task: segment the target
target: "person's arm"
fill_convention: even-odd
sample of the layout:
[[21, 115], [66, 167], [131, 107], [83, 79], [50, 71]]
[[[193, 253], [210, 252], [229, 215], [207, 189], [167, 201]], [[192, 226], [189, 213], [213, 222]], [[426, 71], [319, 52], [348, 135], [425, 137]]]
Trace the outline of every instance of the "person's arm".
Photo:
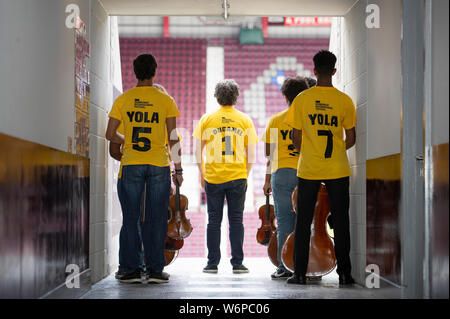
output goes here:
[[354, 146], [356, 142], [356, 128], [354, 127], [348, 130], [345, 130], [346, 137], [345, 142], [346, 146], [346, 150], [347, 150]]
[[272, 144], [268, 143], [265, 143], [265, 155], [267, 159], [266, 169], [265, 182], [263, 189], [264, 195], [268, 196], [269, 195], [270, 195], [272, 191], [271, 186], [271, 175], [272, 155], [273, 155], [272, 150]]
[[246, 160], [247, 176], [248, 177], [250, 173], [252, 168], [255, 161], [255, 157], [256, 149], [255, 144], [252, 144], [245, 147], [246, 156]]
[[124, 137], [117, 133], [117, 130], [120, 125], [121, 121], [117, 119], [110, 117], [109, 119], [107, 128], [105, 136], [108, 141], [119, 144], [124, 144]]
[[118, 161], [121, 161], [122, 154], [121, 149], [121, 144], [113, 143], [115, 142], [110, 142], [109, 149], [109, 153], [111, 157]]
[[166, 119], [166, 124], [168, 140], [170, 151], [170, 157], [174, 164], [175, 168], [175, 173], [172, 177], [177, 180], [179, 186], [181, 186], [183, 182], [182, 170], [181, 159], [181, 149], [180, 140], [176, 130], [176, 117], [170, 117]]
[[297, 129], [293, 128], [293, 143], [297, 151], [300, 153], [301, 144], [302, 140], [302, 131]]
[[203, 153], [207, 142], [196, 139], [195, 140], [196, 146], [195, 148], [196, 150], [195, 154], [196, 158], [196, 162], [200, 173], [200, 180], [202, 189], [204, 189], [205, 185], [205, 181], [204, 177], [205, 175], [203, 161]]

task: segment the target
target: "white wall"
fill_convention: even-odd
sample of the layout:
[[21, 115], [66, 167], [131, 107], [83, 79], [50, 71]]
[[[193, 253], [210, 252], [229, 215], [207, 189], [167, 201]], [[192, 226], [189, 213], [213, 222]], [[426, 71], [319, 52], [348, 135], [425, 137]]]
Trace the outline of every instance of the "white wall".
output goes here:
[[[108, 110], [112, 103], [111, 59], [110, 20], [98, 0], [22, 0], [18, 1], [0, 0], [0, 94], [2, 101], [0, 108], [0, 132], [67, 152], [68, 148], [68, 137], [74, 138], [75, 80], [75, 44], [74, 30], [66, 28], [65, 23], [67, 15], [65, 9], [68, 4], [77, 4], [80, 9], [80, 17], [88, 27], [88, 37], [90, 41], [90, 58], [88, 62], [91, 80], [90, 121], [90, 229], [90, 243], [89, 256], [92, 279], [94, 283], [108, 274], [107, 263], [108, 214], [107, 207], [107, 177], [106, 142], [104, 137]], [[113, 75], [116, 82], [120, 82], [120, 64]], [[114, 48], [118, 49], [117, 42]]]
[[432, 3], [432, 93], [432, 102], [432, 144], [437, 145], [449, 142], [449, 74], [448, 76], [449, 65], [449, 1], [443, 0], [433, 0]]
[[98, 0], [91, 0], [91, 57], [90, 61], [91, 91], [91, 126], [90, 130], [91, 168], [90, 227], [90, 252], [89, 256], [92, 282], [97, 282], [116, 269], [118, 262], [118, 238], [122, 220], [121, 213], [113, 203], [117, 198], [116, 184], [118, 180], [114, 177], [117, 173], [118, 165], [108, 156], [108, 143], [104, 137], [108, 120], [107, 116], [112, 106], [115, 94], [122, 91], [120, 58], [118, 34], [117, 18], [108, 16]]
[[[353, 100], [357, 108], [356, 145], [348, 151], [349, 159], [352, 171], [350, 190], [351, 255], [355, 276], [360, 282], [364, 280], [365, 276], [364, 270], [366, 261], [366, 160], [401, 153], [401, 93], [401, 0], [358, 0], [344, 18], [335, 18], [331, 32], [330, 49], [337, 54], [338, 60], [335, 86], [345, 91]], [[366, 24], [366, 8], [367, 4], [376, 4], [380, 7], [381, 29], [367, 29]]]
[[74, 30], [65, 27], [66, 14], [65, 9], [69, 3], [77, 4], [80, 8], [81, 19], [89, 26], [89, 0], [70, 0], [65, 1], [51, 0], [22, 0], [18, 1], [0, 0], [0, 95], [2, 100], [0, 111], [0, 132], [57, 149], [68, 152], [68, 137], [74, 138], [74, 105], [75, 101], [74, 88]]
[[400, 154], [401, 150], [401, 115], [402, 99], [401, 76], [401, 36], [402, 14], [402, 0], [371, 0], [370, 3], [378, 5], [380, 9], [381, 25], [379, 29], [373, 28], [367, 30], [368, 76], [368, 97], [367, 118], [369, 119], [367, 127], [368, 146], [367, 151], [368, 160], [394, 154]]
[[355, 278], [359, 283], [364, 283], [366, 260], [366, 171], [367, 149], [367, 124], [368, 86], [367, 76], [368, 72], [367, 49], [367, 30], [365, 26], [365, 8], [367, 4], [367, 0], [360, 0], [355, 5], [343, 18], [334, 18], [330, 38], [330, 50], [337, 56], [336, 73], [333, 80], [336, 87], [349, 95], [355, 104], [357, 112], [356, 145], [348, 151], [348, 155], [352, 173], [350, 181], [350, 216], [351, 250], [352, 271]]
[[352, 271], [355, 278], [359, 283], [364, 283], [366, 260], [366, 170], [367, 148], [367, 119], [368, 91], [367, 75], [368, 71], [367, 58], [367, 30], [365, 26], [365, 9], [367, 4], [367, 0], [359, 0], [348, 14], [344, 17], [341, 30], [342, 46], [341, 50], [342, 56], [340, 60], [342, 64], [340, 68], [341, 72], [340, 76], [343, 89], [352, 99], [356, 106], [357, 113], [356, 140], [356, 145], [348, 151], [349, 160], [351, 165], [352, 175], [350, 179], [350, 219]]

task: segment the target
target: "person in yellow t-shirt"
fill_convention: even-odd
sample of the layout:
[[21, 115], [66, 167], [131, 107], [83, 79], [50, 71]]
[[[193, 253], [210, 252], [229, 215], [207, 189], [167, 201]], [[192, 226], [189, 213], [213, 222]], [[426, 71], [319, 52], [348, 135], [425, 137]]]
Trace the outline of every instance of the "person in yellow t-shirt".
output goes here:
[[[115, 279], [121, 279], [127, 272], [120, 266], [124, 264], [123, 257], [123, 250], [126, 245], [126, 238], [123, 227], [120, 232], [119, 240], [119, 268], [115, 275]], [[114, 142], [110, 142], [109, 151], [110, 156], [116, 160], [120, 162], [122, 157], [122, 145]], [[121, 163], [118, 177], [117, 186], [117, 190], [119, 201], [121, 202], [123, 201], [121, 171], [122, 173], [122, 165]], [[158, 84], [153, 84], [153, 86], [162, 92], [168, 94], [165, 88]], [[124, 134], [124, 127], [122, 121], [120, 125], [116, 131], [123, 136]], [[142, 217], [138, 222], [138, 231], [139, 237], [142, 243], [142, 234], [140, 230]], [[166, 132], [166, 147], [169, 148], [167, 134]], [[142, 264], [145, 265], [143, 260], [143, 256], [141, 256]], [[169, 149], [168, 152], [170, 154]]]
[[[120, 162], [123, 154], [122, 152], [122, 148], [123, 144], [116, 143], [112, 142], [110, 142], [109, 151], [110, 156], [116, 160]], [[166, 94], [169, 95], [167, 91], [162, 85], [158, 84], [153, 84], [153, 87], [157, 88], [157, 89]], [[123, 122], [121, 122], [116, 132], [123, 136], [124, 134], [124, 129]], [[166, 147], [168, 151], [169, 157], [170, 158], [169, 144], [167, 135], [167, 131], [165, 132], [166, 138]], [[122, 164], [118, 175], [118, 179], [122, 178], [121, 177], [121, 174]], [[179, 138], [181, 143], [181, 138], [179, 134], [177, 133]]]
[[[121, 158], [122, 172], [121, 180], [122, 196], [121, 202], [123, 217], [122, 229], [125, 235], [122, 259], [123, 263], [122, 267], [126, 274], [120, 277], [120, 281], [126, 283], [141, 282], [142, 263], [140, 258], [141, 248], [137, 226], [141, 213], [142, 196], [145, 188], [145, 220], [141, 227], [148, 282], [161, 283], [169, 282], [169, 274], [163, 272], [165, 264], [164, 248], [167, 231], [167, 215], [171, 185], [170, 178], [170, 165], [166, 145], [166, 134], [169, 138], [170, 149], [179, 151], [171, 153], [171, 158], [174, 162], [175, 170], [173, 176], [174, 183], [182, 184], [181, 152], [178, 146], [179, 140], [176, 134], [171, 134], [176, 128], [176, 119], [179, 115], [178, 109], [173, 99], [153, 86], [154, 79], [157, 67], [156, 59], [150, 54], [144, 54], [137, 57], [134, 61], [134, 71], [138, 80], [137, 86], [118, 97], [114, 103], [110, 113], [106, 136], [109, 141], [114, 143], [123, 144], [123, 154]], [[124, 136], [118, 135], [117, 130], [123, 122]]]
[[221, 108], [203, 116], [194, 131], [193, 135], [196, 140], [197, 151], [196, 153], [197, 161], [206, 192], [208, 215], [207, 234], [208, 262], [203, 271], [209, 273], [217, 273], [221, 256], [220, 249], [220, 232], [225, 197], [228, 205], [229, 231], [232, 257], [230, 261], [233, 267], [233, 273], [244, 273], [249, 271], [242, 263], [244, 257], [243, 248], [244, 229], [243, 222], [243, 214], [247, 184], [247, 179], [254, 161], [255, 147], [257, 136], [252, 120], [245, 114], [233, 108], [239, 95], [239, 87], [234, 80], [223, 80], [216, 85], [215, 96]]
[[287, 114], [285, 122], [293, 128], [293, 141], [296, 148], [300, 153], [297, 172], [298, 180], [298, 194], [294, 262], [295, 272], [286, 282], [290, 283], [305, 284], [308, 263], [311, 227], [317, 195], [321, 182], [325, 184], [328, 194], [333, 224], [334, 233], [335, 253], [337, 260], [337, 270], [340, 284], [353, 284], [354, 280], [351, 275], [349, 217], [349, 178], [351, 172], [346, 150], [352, 147], [355, 143], [356, 129], [356, 112], [354, 103], [349, 96], [333, 87], [332, 77], [335, 73], [336, 56], [329, 51], [319, 51], [314, 57], [314, 72], [317, 78], [317, 85], [299, 94], [294, 100]]
[[[268, 196], [273, 192], [274, 205], [274, 211], [277, 223], [277, 249], [278, 266], [275, 272], [271, 276], [272, 279], [285, 279], [293, 275], [290, 271], [286, 269], [281, 260], [280, 255], [283, 244], [287, 235], [294, 231], [295, 216], [292, 212], [291, 195], [297, 185], [297, 167], [299, 155], [292, 141], [292, 128], [285, 123], [285, 120], [288, 109], [286, 109], [272, 116], [269, 120], [262, 138], [265, 143], [265, 151], [267, 159], [267, 170], [265, 182], [263, 190], [265, 195]], [[281, 92], [285, 98], [288, 107], [289, 107], [297, 95], [311, 86], [315, 86], [315, 80], [310, 78], [296, 77], [286, 79], [281, 88]]]

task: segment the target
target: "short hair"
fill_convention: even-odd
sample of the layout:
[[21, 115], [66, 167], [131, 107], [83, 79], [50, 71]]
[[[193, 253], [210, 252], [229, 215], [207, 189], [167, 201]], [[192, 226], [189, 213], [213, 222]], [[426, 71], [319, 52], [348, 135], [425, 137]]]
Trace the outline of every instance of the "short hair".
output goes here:
[[286, 97], [289, 103], [289, 105], [292, 104], [292, 103], [296, 96], [305, 90], [307, 90], [310, 86], [306, 78], [299, 76], [295, 77], [290, 77], [285, 80], [280, 90], [282, 94]]
[[330, 76], [335, 68], [336, 63], [337, 59], [335, 55], [331, 52], [327, 50], [321, 50], [315, 55], [313, 59], [314, 63], [314, 66], [319, 75], [326, 75]]
[[141, 81], [149, 79], [155, 76], [157, 67], [157, 63], [155, 58], [153, 55], [149, 54], [142, 54], [137, 57], [133, 62], [134, 70], [137, 79]]
[[239, 96], [239, 85], [232, 79], [226, 79], [217, 83], [214, 95], [221, 106], [231, 106], [236, 104], [238, 96]]

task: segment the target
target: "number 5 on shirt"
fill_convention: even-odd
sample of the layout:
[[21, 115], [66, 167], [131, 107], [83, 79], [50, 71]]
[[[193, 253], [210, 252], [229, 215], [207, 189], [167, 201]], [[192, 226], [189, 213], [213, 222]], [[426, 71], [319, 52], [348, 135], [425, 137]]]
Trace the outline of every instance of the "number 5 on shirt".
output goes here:
[[[151, 134], [152, 130], [151, 131], [151, 127], [133, 127], [132, 139], [133, 149], [141, 152], [145, 152], [150, 150], [151, 148], [151, 141], [147, 137], [141, 136], [140, 137], [141, 132], [143, 134]], [[144, 145], [142, 147], [140, 143]]]

